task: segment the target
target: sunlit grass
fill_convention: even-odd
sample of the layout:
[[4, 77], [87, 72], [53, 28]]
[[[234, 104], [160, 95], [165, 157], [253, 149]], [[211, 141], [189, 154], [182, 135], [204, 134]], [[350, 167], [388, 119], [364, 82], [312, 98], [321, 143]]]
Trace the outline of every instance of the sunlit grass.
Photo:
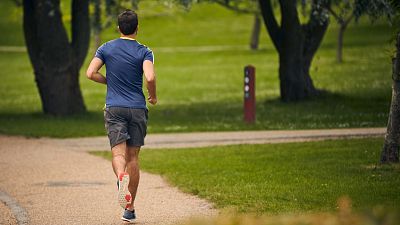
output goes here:
[[[335, 62], [335, 48], [337, 27], [333, 22], [315, 58], [311, 70], [315, 85], [319, 88], [327, 90], [328, 94], [319, 98], [294, 104], [287, 104], [279, 102], [278, 56], [264, 29], [262, 30], [260, 51], [252, 51], [245, 48], [249, 41], [252, 19], [251, 15], [237, 14], [215, 5], [202, 4], [196, 5], [188, 12], [181, 10], [155, 16], [143, 4], [144, 15], [140, 22], [139, 41], [150, 46], [155, 51], [159, 105], [150, 109], [149, 132], [173, 132], [263, 129], [298, 129], [383, 126], [386, 124], [391, 92], [391, 71], [390, 58], [392, 48], [390, 44], [391, 30], [385, 23], [379, 22], [373, 25], [364, 19], [358, 24], [351, 24], [346, 33], [344, 55], [345, 61], [342, 65]], [[58, 137], [104, 135], [104, 130], [102, 117], [106, 88], [81, 76], [81, 87], [89, 113], [68, 118], [60, 118], [41, 115], [41, 105], [29, 59], [26, 53], [0, 52], [1, 79], [0, 86], [0, 133]], [[257, 118], [255, 125], [247, 125], [242, 122], [243, 102], [243, 67], [249, 64], [256, 66], [256, 84]], [[0, 45], [24, 45], [18, 11], [8, 0], [0, 3], [2, 7], [12, 9], [14, 14], [0, 13], [0, 29], [7, 30], [0, 38]], [[171, 48], [189, 46], [221, 46], [232, 46], [222, 50], [195, 51], [192, 47], [189, 51], [166, 52], [165, 47]], [[102, 34], [103, 41], [118, 37], [113, 26]], [[95, 51], [92, 47], [80, 74], [84, 75], [87, 64]]]
[[[400, 166], [377, 166], [383, 141], [382, 139], [356, 139], [354, 140], [342, 140], [301, 143], [250, 145], [181, 149], [155, 150], [146, 149], [141, 152], [141, 167], [146, 171], [162, 175], [171, 183], [183, 190], [209, 200], [218, 208], [250, 213], [274, 214], [278, 213], [331, 212], [336, 210], [338, 199], [343, 196], [347, 196], [351, 199], [354, 210], [359, 211], [381, 205], [390, 208], [398, 208], [400, 204], [400, 197], [397, 192], [400, 184]], [[94, 154], [110, 159], [111, 155], [110, 150]]]

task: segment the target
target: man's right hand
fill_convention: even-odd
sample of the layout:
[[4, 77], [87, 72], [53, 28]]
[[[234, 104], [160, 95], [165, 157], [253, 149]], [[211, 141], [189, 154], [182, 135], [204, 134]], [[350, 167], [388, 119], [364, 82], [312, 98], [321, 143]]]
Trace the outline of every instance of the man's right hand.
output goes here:
[[157, 102], [157, 98], [149, 97], [148, 98], [148, 102], [153, 105], [155, 105]]

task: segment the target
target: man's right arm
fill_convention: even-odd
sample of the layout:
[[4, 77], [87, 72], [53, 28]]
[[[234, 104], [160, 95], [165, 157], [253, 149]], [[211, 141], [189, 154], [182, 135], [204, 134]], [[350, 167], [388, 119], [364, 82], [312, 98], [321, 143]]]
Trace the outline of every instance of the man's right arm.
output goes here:
[[154, 65], [152, 61], [148, 60], [145, 60], [143, 63], [143, 69], [146, 80], [147, 87], [148, 93], [148, 100], [150, 104], [154, 105], [157, 103], [156, 88], [156, 77], [154, 69]]
[[100, 69], [103, 65], [104, 64], [102, 60], [96, 57], [94, 57], [91, 62], [87, 70], [86, 74], [88, 78], [89, 79], [99, 83], [106, 84], [107, 82], [105, 77], [99, 71]]

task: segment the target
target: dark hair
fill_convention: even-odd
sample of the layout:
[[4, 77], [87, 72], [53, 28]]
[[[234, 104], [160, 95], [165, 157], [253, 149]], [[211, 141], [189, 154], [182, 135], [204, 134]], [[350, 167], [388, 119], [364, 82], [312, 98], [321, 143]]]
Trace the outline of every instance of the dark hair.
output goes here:
[[133, 34], [136, 30], [138, 25], [138, 17], [136, 13], [133, 11], [128, 9], [118, 15], [118, 22], [119, 30], [120, 30], [122, 34], [127, 35]]

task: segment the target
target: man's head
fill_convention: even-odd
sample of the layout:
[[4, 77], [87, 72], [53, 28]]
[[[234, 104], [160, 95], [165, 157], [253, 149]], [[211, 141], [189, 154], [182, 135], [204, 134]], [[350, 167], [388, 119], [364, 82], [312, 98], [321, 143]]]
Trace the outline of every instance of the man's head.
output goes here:
[[125, 35], [129, 35], [133, 34], [137, 31], [138, 23], [138, 17], [136, 13], [134, 11], [130, 10], [125, 10], [125, 11], [118, 15], [118, 24], [120, 32]]

